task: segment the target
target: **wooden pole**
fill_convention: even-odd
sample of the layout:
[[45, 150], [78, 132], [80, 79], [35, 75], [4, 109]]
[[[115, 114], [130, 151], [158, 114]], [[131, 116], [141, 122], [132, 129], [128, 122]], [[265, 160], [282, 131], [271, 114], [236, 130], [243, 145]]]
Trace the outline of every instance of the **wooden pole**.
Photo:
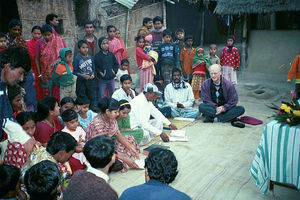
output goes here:
[[205, 5], [203, 5], [202, 13], [200, 14], [202, 14], [201, 19], [201, 39], [200, 44], [203, 48], [204, 42], [204, 29], [205, 23], [204, 25], [205, 21]]
[[247, 14], [244, 14], [243, 26], [242, 41], [242, 52], [241, 59], [243, 68], [246, 69], [247, 67], [246, 63], [247, 49]]
[[126, 23], [125, 36], [125, 40], [124, 38], [125, 42], [124, 40], [125, 46], [127, 49], [128, 35], [129, 28], [130, 16], [130, 9], [127, 9], [126, 19]]

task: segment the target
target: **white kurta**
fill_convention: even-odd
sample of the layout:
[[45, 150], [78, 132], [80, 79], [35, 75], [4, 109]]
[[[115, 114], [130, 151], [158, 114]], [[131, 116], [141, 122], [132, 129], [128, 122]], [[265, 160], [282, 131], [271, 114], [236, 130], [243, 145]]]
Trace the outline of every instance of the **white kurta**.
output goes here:
[[[123, 100], [127, 100], [129, 102], [133, 99], [122, 89], [124, 88], [121, 88], [117, 90], [113, 93], [112, 98], [119, 101], [123, 99]], [[131, 89], [132, 92], [134, 97], [135, 97], [135, 92]]]
[[194, 95], [191, 87], [189, 83], [185, 83], [185, 84], [187, 87], [186, 88], [182, 88], [176, 89], [172, 86], [172, 83], [169, 83], [166, 87], [164, 91], [165, 99], [165, 103], [170, 106], [170, 107], [175, 109], [177, 108], [177, 104], [178, 102], [182, 104], [186, 108], [192, 107], [194, 100]]

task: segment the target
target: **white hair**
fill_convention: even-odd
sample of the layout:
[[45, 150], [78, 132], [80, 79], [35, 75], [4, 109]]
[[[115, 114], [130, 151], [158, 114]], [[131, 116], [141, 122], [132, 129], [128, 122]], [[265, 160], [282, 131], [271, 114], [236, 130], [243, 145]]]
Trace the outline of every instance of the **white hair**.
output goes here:
[[215, 67], [221, 72], [222, 68], [221, 69], [221, 65], [217, 64], [212, 64], [214, 65], [209, 66], [209, 70], [210, 72], [212, 68]]

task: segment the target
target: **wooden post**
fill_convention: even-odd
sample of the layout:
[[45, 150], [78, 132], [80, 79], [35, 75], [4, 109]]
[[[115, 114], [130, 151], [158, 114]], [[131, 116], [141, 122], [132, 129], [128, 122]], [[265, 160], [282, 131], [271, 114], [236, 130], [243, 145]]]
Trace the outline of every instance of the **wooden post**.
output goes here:
[[126, 23], [125, 36], [125, 40], [124, 38], [125, 42], [124, 40], [125, 46], [127, 48], [128, 34], [130, 19], [130, 9], [127, 9], [126, 19]]
[[270, 14], [270, 29], [272, 30], [276, 30], [276, 17], [275, 12], [274, 12]]
[[205, 16], [205, 11], [206, 7], [207, 6], [203, 5], [204, 9], [203, 7], [202, 11], [201, 15], [202, 13], [201, 20], [201, 39], [200, 44], [203, 48], [204, 42], [204, 29], [205, 23], [204, 25], [205, 21], [205, 18], [204, 20]]
[[166, 1], [164, 0], [162, 2], [162, 15], [164, 27], [167, 28], [167, 26], [166, 21], [167, 23], [166, 16], [167, 16], [166, 11]]
[[242, 41], [242, 52], [241, 59], [243, 68], [246, 69], [247, 67], [246, 63], [247, 49], [247, 14], [244, 14], [243, 26]]

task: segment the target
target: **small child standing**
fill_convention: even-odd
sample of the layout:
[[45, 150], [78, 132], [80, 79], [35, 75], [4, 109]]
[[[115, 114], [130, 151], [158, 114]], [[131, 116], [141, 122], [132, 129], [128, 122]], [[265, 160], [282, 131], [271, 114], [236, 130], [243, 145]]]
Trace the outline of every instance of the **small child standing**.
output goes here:
[[239, 68], [240, 64], [240, 58], [238, 50], [235, 46], [234, 48], [234, 36], [231, 35], [227, 37], [226, 45], [223, 49], [220, 58], [220, 64], [222, 67], [222, 77], [223, 77], [234, 84], [235, 86], [237, 83], [237, 77], [236, 70]]
[[217, 51], [218, 51], [217, 46], [216, 44], [211, 44], [209, 48], [209, 56], [208, 56], [210, 59], [211, 64], [220, 64], [220, 60], [218, 56], [216, 55]]
[[142, 93], [144, 85], [148, 83], [153, 83], [153, 74], [151, 68], [142, 68], [143, 61], [146, 60], [150, 62], [151, 61], [151, 57], [146, 54], [143, 49], [144, 47], [145, 42], [145, 38], [143, 36], [139, 35], [136, 39], [136, 59], [139, 73], [140, 85], [140, 90]]
[[191, 85], [193, 90], [195, 100], [198, 99], [199, 99], [201, 90], [202, 83], [207, 79], [207, 72], [208, 72], [207, 68], [211, 65], [210, 60], [207, 56], [204, 56], [204, 49], [199, 47], [197, 47], [195, 53], [195, 55], [193, 59], [193, 67], [192, 65], [193, 72], [193, 76]]
[[184, 48], [185, 42], [185, 32], [183, 28], [178, 28], [180, 29], [177, 29], [175, 33], [176, 37], [177, 40], [175, 42], [178, 46], [180, 51]]
[[0, 32], [0, 52], [6, 49], [7, 47], [7, 42], [6, 35], [4, 33]]
[[93, 118], [97, 116], [97, 113], [96, 113], [91, 110], [90, 109], [90, 101], [87, 99], [77, 99], [75, 103], [78, 111], [78, 120], [81, 127], [85, 130], [87, 129], [88, 125]]
[[76, 85], [76, 93], [77, 99], [84, 99], [88, 98], [93, 105], [96, 101], [97, 99], [97, 81], [94, 76], [95, 68], [94, 62], [92, 57], [88, 54], [89, 46], [88, 42], [84, 40], [79, 40], [78, 43], [79, 55], [74, 58], [73, 64], [74, 70], [73, 74], [77, 76]]
[[153, 41], [152, 39], [153, 50], [157, 51], [158, 47], [163, 41], [163, 33], [164, 29], [163, 24], [163, 19], [161, 17], [157, 16], [153, 18], [154, 29], [149, 33], [152, 35]]
[[120, 80], [121, 76], [127, 74], [128, 76], [129, 62], [127, 59], [123, 59], [121, 62], [121, 67], [118, 71], [115, 78], [115, 88], [118, 89], [121, 87]]
[[[300, 55], [298, 55], [297, 55], [293, 62], [293, 64], [292, 64], [287, 77], [287, 81], [290, 82], [291, 82], [291, 79], [292, 81], [294, 75], [296, 74], [296, 82], [295, 87], [296, 99], [299, 99], [300, 97]], [[300, 54], [300, 52], [298, 53]]]
[[184, 80], [187, 82], [191, 83], [192, 77], [192, 72], [193, 58], [195, 54], [195, 48], [192, 47], [193, 43], [193, 37], [190, 35], [189, 35], [184, 38], [185, 42], [185, 47], [182, 48], [180, 52], [180, 59], [183, 71]]
[[96, 54], [94, 58], [96, 73], [98, 79], [99, 93], [98, 100], [102, 99], [105, 95], [106, 88], [107, 89], [108, 89], [109, 94], [109, 98], [113, 93], [115, 88], [115, 83], [114, 78], [115, 78], [118, 71], [119, 65], [118, 61], [113, 53], [109, 51], [109, 41], [106, 37], [102, 37], [98, 40], [98, 44], [100, 48], [100, 51]]
[[156, 73], [162, 75], [164, 78], [164, 87], [168, 84], [170, 83], [171, 76], [171, 72], [174, 67], [179, 67], [179, 51], [178, 46], [174, 43], [170, 42], [172, 41], [172, 32], [168, 29], [167, 29], [163, 31], [163, 35], [164, 43], [161, 44], [158, 48], [158, 53], [159, 59], [158, 58], [159, 63], [158, 64], [159, 68], [155, 70], [162, 72], [160, 73]]
[[[65, 97], [70, 97], [74, 99], [76, 98], [76, 94], [75, 93], [76, 87], [74, 78], [73, 74], [72, 57], [72, 51], [68, 48], [64, 48], [59, 51], [60, 59], [59, 63], [54, 67], [53, 72], [51, 77], [52, 85], [56, 85], [60, 87], [60, 100], [64, 98]], [[52, 93], [52, 87], [51, 89], [51, 95]]]
[[84, 169], [88, 163], [83, 153], [82, 152], [83, 147], [86, 140], [86, 134], [84, 130], [79, 126], [78, 125], [78, 117], [76, 112], [72, 109], [67, 109], [69, 110], [65, 110], [62, 114], [62, 118], [66, 126], [62, 131], [68, 133], [74, 137], [78, 144], [76, 148], [76, 151], [69, 160], [69, 163], [73, 173], [81, 169]]

